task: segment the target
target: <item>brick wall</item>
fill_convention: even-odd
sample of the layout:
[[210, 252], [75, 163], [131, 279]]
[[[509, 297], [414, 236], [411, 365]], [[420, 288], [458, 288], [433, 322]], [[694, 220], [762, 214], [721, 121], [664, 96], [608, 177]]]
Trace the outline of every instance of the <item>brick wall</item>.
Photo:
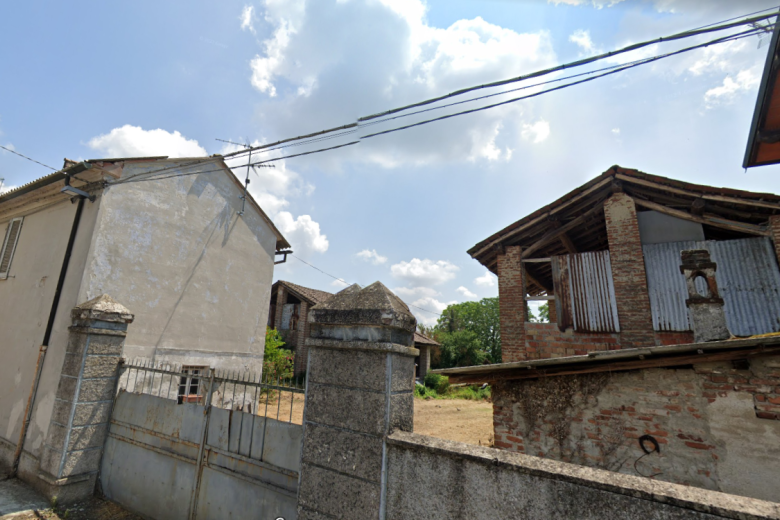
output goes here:
[[[541, 359], [581, 355], [586, 355], [591, 351], [614, 350], [622, 348], [619, 333], [579, 333], [568, 330], [562, 333], [555, 323], [527, 323], [525, 325], [525, 345], [526, 359]], [[671, 345], [693, 343], [693, 332], [655, 332], [655, 343], [659, 345]]]
[[624, 193], [616, 193], [607, 200], [604, 207], [616, 301], [621, 332], [621, 344], [625, 348], [655, 345], [650, 303], [647, 286], [644, 261], [634, 200]]
[[[538, 380], [505, 381], [493, 385], [493, 399], [495, 447], [503, 449], [641, 476], [774, 501], [780, 494], [780, 481], [776, 478], [780, 449], [780, 356], [755, 357], [742, 365], [729, 362], [698, 364], [690, 368], [668, 369], [647, 369], [607, 374], [589, 374], [551, 377]], [[660, 452], [644, 456], [637, 438], [652, 435], [660, 445]]]
[[540, 359], [581, 355], [585, 355], [592, 351], [605, 350], [614, 350], [620, 348], [618, 334], [596, 334], [574, 333], [571, 329], [561, 333], [556, 323], [525, 323], [526, 345], [526, 359]]
[[525, 357], [525, 337], [524, 328], [526, 316], [523, 281], [522, 276], [521, 250], [519, 246], [506, 247], [505, 253], [498, 256], [500, 325], [502, 348], [502, 362], [522, 361]]

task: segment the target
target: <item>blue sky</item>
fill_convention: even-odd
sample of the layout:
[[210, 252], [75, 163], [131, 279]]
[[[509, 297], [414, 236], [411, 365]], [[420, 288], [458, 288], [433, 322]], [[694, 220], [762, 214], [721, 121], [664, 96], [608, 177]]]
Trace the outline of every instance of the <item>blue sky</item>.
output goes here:
[[[233, 151], [215, 138], [267, 143], [350, 122], [357, 117], [476, 84], [493, 81], [773, 6], [772, 1], [622, 0], [513, 1], [509, 0], [271, 0], [251, 2], [49, 2], [32, 0], [7, 6], [0, 21], [0, 41], [5, 49], [0, 86], [0, 143], [57, 168], [64, 159], [149, 155], [189, 156]], [[465, 253], [472, 245], [616, 164], [686, 181], [780, 193], [779, 167], [766, 167], [744, 172], [740, 166], [767, 47], [754, 38], [704, 49], [512, 105], [367, 140], [351, 148], [285, 161], [253, 178], [252, 192], [292, 243], [297, 255], [333, 275], [365, 285], [379, 279], [410, 303], [436, 312], [448, 303], [497, 295], [495, 278]], [[276, 277], [335, 292], [340, 284], [294, 259], [277, 268]], [[47, 174], [46, 169], [2, 151], [0, 171], [7, 188]], [[275, 152], [289, 154], [347, 141], [337, 140]], [[688, 42], [651, 47], [642, 56], [678, 48]], [[417, 311], [418, 318], [429, 323], [436, 316]]]

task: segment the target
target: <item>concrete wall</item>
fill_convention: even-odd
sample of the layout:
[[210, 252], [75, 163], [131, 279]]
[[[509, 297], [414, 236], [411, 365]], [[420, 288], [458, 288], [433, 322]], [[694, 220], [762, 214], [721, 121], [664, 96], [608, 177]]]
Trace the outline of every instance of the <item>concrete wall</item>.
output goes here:
[[[780, 483], [777, 478], [777, 462], [780, 458], [780, 356], [753, 357], [747, 365], [734, 365], [730, 362], [701, 364], [679, 369], [650, 369], [604, 374], [587, 374], [501, 382], [493, 386], [495, 446], [501, 449], [617, 471], [630, 475], [653, 475], [655, 479], [768, 500], [777, 500], [780, 495]], [[644, 456], [637, 438], [649, 434], [659, 442], [660, 452]]]
[[141, 357], [181, 364], [247, 370], [260, 372], [261, 368], [277, 238], [269, 224], [247, 203], [245, 214], [240, 217], [242, 190], [226, 171], [215, 171], [215, 164], [176, 168], [180, 161], [125, 164], [122, 179], [141, 178], [144, 171], [174, 166], [166, 175], [201, 171], [207, 172], [148, 182], [131, 182], [106, 187], [78, 299], [85, 301], [103, 293], [109, 294], [135, 314], [136, 320], [127, 337], [125, 353], [127, 358]]
[[424, 518], [428, 520], [485, 520], [517, 518], [529, 519], [596, 520], [628, 519], [657, 520], [682, 519], [713, 520], [717, 518], [780, 518], [780, 505], [773, 503], [655, 481], [492, 449], [480, 447], [403, 432], [396, 432], [388, 438], [388, 478], [386, 520], [404, 520], [412, 518]]
[[[27, 213], [23, 209], [0, 217], [0, 234], [4, 235], [8, 220], [13, 217], [25, 216], [11, 267], [9, 279], [0, 280], [0, 372], [0, 460], [10, 464], [18, 440], [33, 379], [39, 350], [44, 334], [77, 206], [67, 200]], [[37, 463], [48, 428], [68, 338], [67, 327], [71, 324], [70, 311], [79, 302], [77, 297], [95, 220], [101, 200], [99, 196], [95, 203], [85, 202], [44, 365], [41, 380], [22, 459], [22, 470], [36, 471]]]
[[[120, 392], [117, 398], [102, 464], [100, 480], [103, 492], [111, 499], [149, 518], [161, 520], [187, 519], [191, 501], [196, 484], [197, 457], [206, 418], [203, 406], [192, 404], [177, 405], [175, 401], [143, 394]], [[296, 519], [296, 496], [301, 453], [302, 427], [244, 413], [211, 407], [199, 493], [197, 499], [197, 518], [201, 520], [231, 518]]]

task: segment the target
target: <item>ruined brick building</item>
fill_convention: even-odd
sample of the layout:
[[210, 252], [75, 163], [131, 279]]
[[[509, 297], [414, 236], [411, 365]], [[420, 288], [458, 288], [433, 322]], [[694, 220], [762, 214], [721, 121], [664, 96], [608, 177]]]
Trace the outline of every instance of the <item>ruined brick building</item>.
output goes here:
[[[315, 305], [326, 302], [331, 299], [334, 295], [328, 292], [305, 287], [288, 281], [279, 280], [272, 285], [268, 322], [268, 326], [277, 329], [285, 342], [284, 348], [291, 350], [294, 355], [294, 375], [299, 376], [307, 371], [308, 348], [305, 343], [305, 339], [310, 336], [309, 317], [309, 310]], [[414, 347], [420, 351], [415, 360], [415, 376], [422, 379], [430, 368], [432, 351], [440, 346], [437, 342], [420, 333], [414, 332]]]
[[[780, 196], [698, 185], [616, 167], [477, 244], [469, 253], [498, 276], [503, 363], [495, 365], [444, 370], [452, 382], [491, 382], [494, 389], [495, 447], [774, 501], [780, 494], [780, 484], [775, 477], [780, 451], [780, 334]], [[550, 301], [552, 324], [527, 323], [526, 305], [533, 300]]]

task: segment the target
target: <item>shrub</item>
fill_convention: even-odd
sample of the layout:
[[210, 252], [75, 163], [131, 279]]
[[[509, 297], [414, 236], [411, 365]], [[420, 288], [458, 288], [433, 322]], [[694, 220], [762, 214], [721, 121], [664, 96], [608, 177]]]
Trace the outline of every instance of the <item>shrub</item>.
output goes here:
[[268, 380], [284, 379], [292, 377], [293, 371], [293, 359], [291, 351], [281, 348], [285, 344], [279, 333], [276, 329], [268, 327], [266, 332], [263, 365], [263, 377]]
[[439, 374], [431, 373], [427, 373], [424, 379], [424, 383], [426, 387], [435, 390], [439, 394], [445, 394], [449, 387], [449, 381], [447, 377]]

